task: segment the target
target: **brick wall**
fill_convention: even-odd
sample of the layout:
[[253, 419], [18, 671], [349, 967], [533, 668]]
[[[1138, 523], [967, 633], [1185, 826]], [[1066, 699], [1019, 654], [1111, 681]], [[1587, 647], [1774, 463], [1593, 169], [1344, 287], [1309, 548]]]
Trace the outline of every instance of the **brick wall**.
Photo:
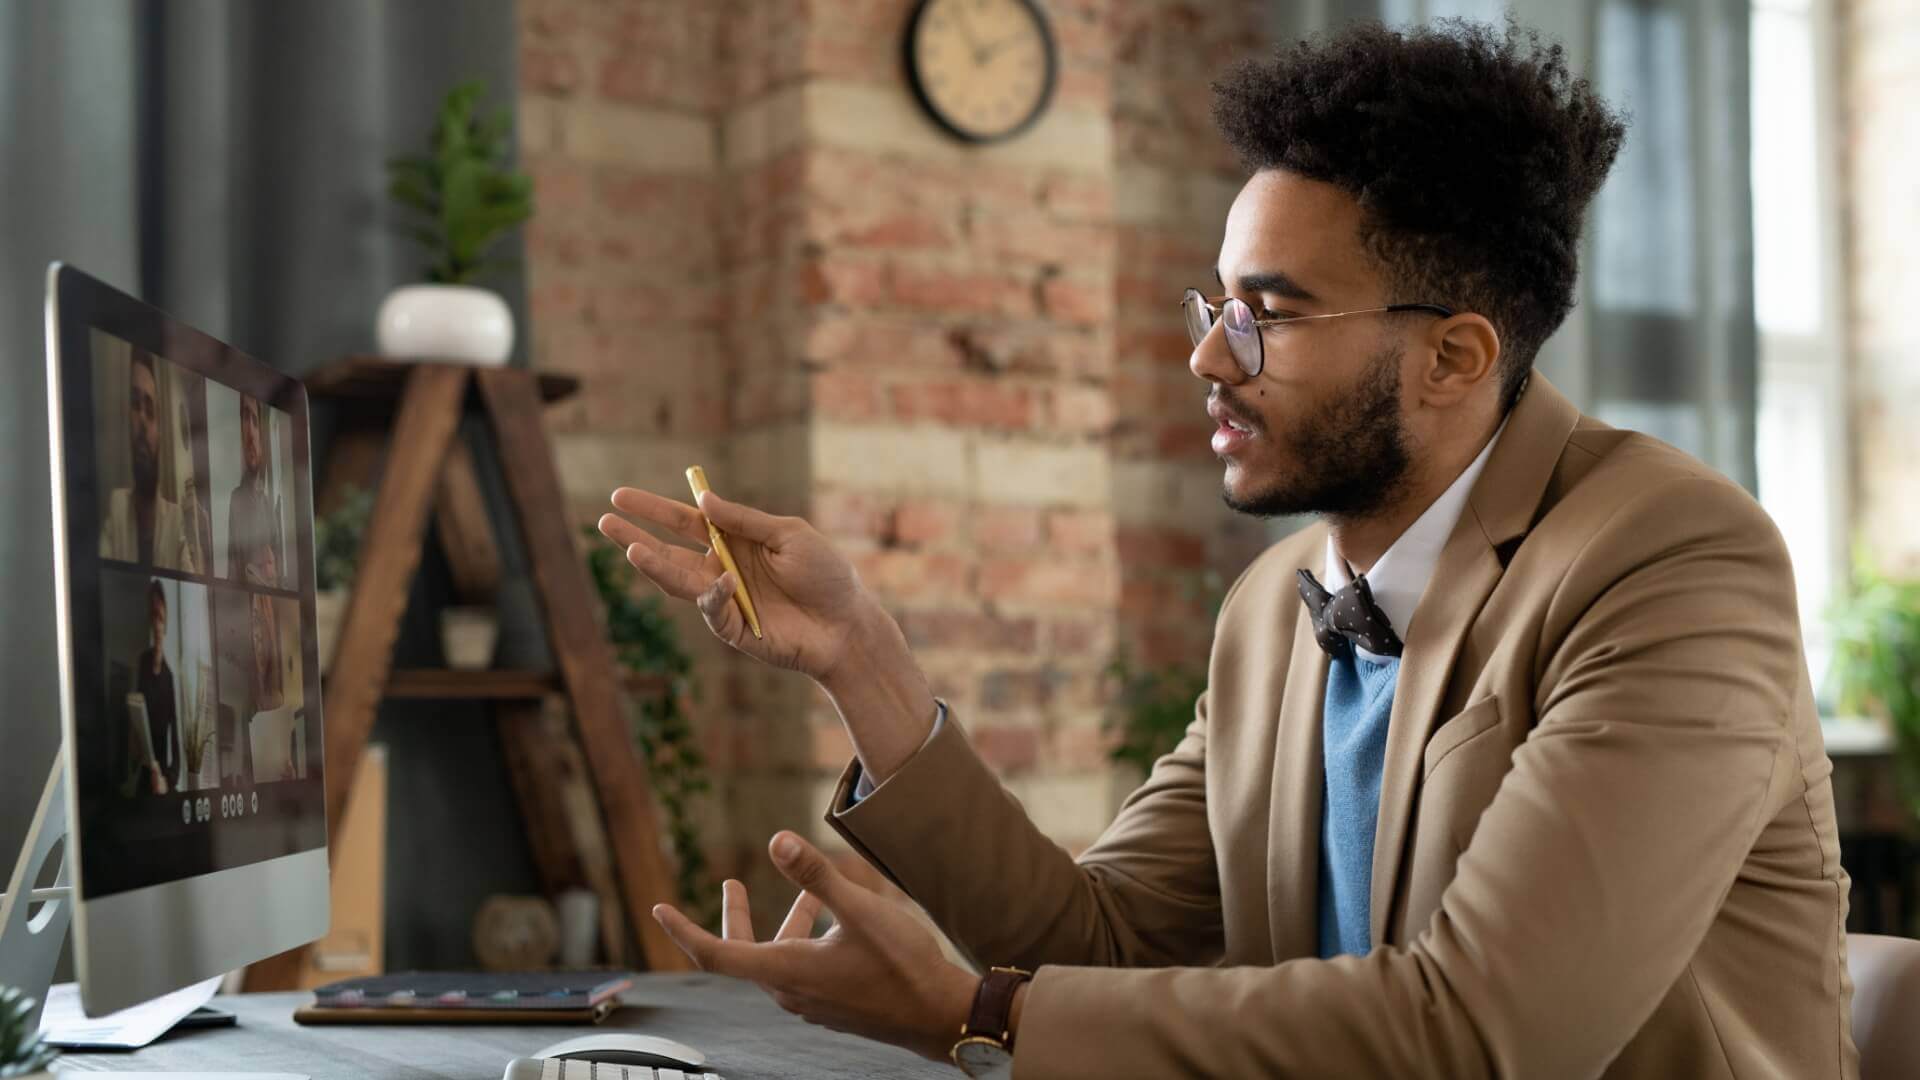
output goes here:
[[[536, 363], [584, 373], [587, 392], [552, 416], [570, 497], [588, 521], [619, 482], [679, 494], [683, 466], [702, 460], [722, 491], [810, 519], [834, 539], [900, 620], [937, 692], [952, 703], [981, 751], [1050, 835], [1075, 850], [1096, 836], [1133, 780], [1110, 769], [1100, 728], [1112, 695], [1102, 673], [1120, 646], [1144, 662], [1203, 662], [1211, 626], [1206, 595], [1238, 571], [1266, 534], [1220, 507], [1219, 475], [1174, 303], [1185, 284], [1205, 284], [1237, 177], [1208, 124], [1206, 81], [1223, 60], [1260, 46], [1255, 2], [1050, 0], [1062, 71], [1056, 99], [1038, 127], [1010, 143], [979, 149], [948, 139], [918, 110], [900, 68], [900, 45], [912, 0], [730, 0], [726, 2], [522, 0], [522, 149], [539, 191], [529, 266]], [[708, 692], [698, 711], [722, 778], [709, 833], [720, 870], [766, 884], [763, 844], [781, 826], [828, 838], [818, 816], [849, 747], [831, 710], [803, 680], [725, 657], [686, 611]], [[784, 890], [757, 888], [768, 919]]]
[[1912, 106], [1920, 92], [1920, 4], [1912, 0], [1842, 0], [1837, 6], [1842, 79], [1842, 131], [1846, 270], [1849, 294], [1848, 329], [1854, 436], [1855, 513], [1858, 533], [1888, 566], [1920, 574], [1920, 501], [1914, 494], [1920, 482], [1920, 429], [1911, 420], [1920, 413], [1920, 336], [1910, 315], [1915, 296], [1920, 296], [1920, 255], [1912, 246], [1920, 231], [1920, 117]]

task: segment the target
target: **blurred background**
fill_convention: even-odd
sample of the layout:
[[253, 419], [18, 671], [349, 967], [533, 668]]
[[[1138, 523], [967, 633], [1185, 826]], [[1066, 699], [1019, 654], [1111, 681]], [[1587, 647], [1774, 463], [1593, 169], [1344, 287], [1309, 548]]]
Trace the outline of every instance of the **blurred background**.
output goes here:
[[[1227, 62], [1348, 19], [1500, 18], [1508, 4], [1322, 0], [1037, 0], [1058, 62], [1053, 91], [1030, 129], [991, 145], [956, 138], [917, 97], [902, 48], [918, 0], [89, 0], [0, 0], [0, 359], [19, 391], [0, 395], [1, 504], [0, 647], [10, 708], [0, 723], [0, 854], [16, 851], [58, 740], [53, 644], [46, 630], [48, 556], [42, 310], [46, 262], [65, 259], [297, 376], [376, 349], [375, 315], [390, 292], [428, 274], [387, 161], [424, 150], [449, 91], [475, 79], [512, 125], [502, 169], [531, 178], [531, 220], [501, 232], [482, 284], [502, 297], [517, 326], [508, 362], [583, 380], [545, 415], [572, 527], [592, 522], [620, 483], [684, 497], [683, 468], [701, 463], [721, 493], [808, 518], [847, 551], [898, 617], [932, 682], [1043, 829], [1072, 851], [1096, 838], [1147, 762], [1190, 719], [1220, 593], [1258, 549], [1296, 525], [1229, 514], [1175, 301], [1207, 277], [1240, 173], [1210, 127], [1208, 82]], [[1511, 10], [1548, 35], [1633, 122], [1623, 154], [1589, 219], [1579, 305], [1539, 363], [1588, 413], [1673, 441], [1757, 492], [1793, 548], [1809, 662], [1824, 689], [1858, 930], [1915, 931], [1912, 837], [1920, 790], [1920, 500], [1920, 335], [1909, 315], [1920, 272], [1920, 4], [1912, 0], [1524, 0]], [[790, 896], [761, 853], [779, 827], [834, 840], [820, 818], [850, 748], [833, 713], [804, 680], [740, 663], [712, 643], [696, 616], [610, 582], [611, 632], [629, 666], [670, 677], [669, 697], [632, 703], [632, 725], [667, 805], [663, 841], [696, 908], [724, 875], [745, 877], [768, 926]], [[500, 747], [481, 703], [388, 702], [373, 733], [388, 755], [379, 921], [389, 970], [474, 965], [476, 915], [489, 898], [542, 893]], [[442, 663], [436, 614], [458, 584], [432, 544], [413, 586], [395, 664]], [[525, 555], [503, 527], [499, 663], [550, 664], [525, 597]], [[336, 497], [319, 506], [350, 567], [359, 511]], [[313, 461], [325, 462], [336, 419], [319, 405]], [[493, 451], [471, 426], [460, 435], [483, 465]]]

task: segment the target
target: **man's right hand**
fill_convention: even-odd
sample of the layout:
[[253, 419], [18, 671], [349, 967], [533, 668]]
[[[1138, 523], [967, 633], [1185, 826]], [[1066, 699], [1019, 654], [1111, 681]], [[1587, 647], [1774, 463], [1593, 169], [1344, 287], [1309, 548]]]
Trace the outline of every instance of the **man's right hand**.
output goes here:
[[722, 531], [754, 605], [765, 638], [755, 638], [733, 598], [733, 581], [713, 551], [698, 552], [664, 542], [616, 514], [603, 515], [599, 531], [625, 548], [629, 563], [670, 596], [696, 602], [712, 632], [731, 646], [769, 664], [799, 671], [829, 686], [861, 648], [860, 635], [894, 630], [889, 617], [860, 581], [851, 564], [802, 518], [777, 516], [706, 493], [698, 511], [683, 502], [625, 486], [612, 493], [613, 506], [704, 547], [710, 542], [702, 512]]
[[885, 780], [921, 747], [932, 727], [936, 706], [924, 674], [916, 665], [898, 625], [860, 581], [852, 565], [803, 519], [770, 515], [705, 492], [699, 508], [638, 489], [622, 487], [611, 496], [614, 507], [704, 547], [709, 540], [702, 512], [722, 531], [754, 605], [765, 638], [755, 638], [734, 600], [734, 581], [713, 551], [696, 551], [666, 543], [616, 514], [603, 515], [598, 525], [603, 534], [624, 547], [630, 564], [670, 596], [697, 603], [712, 633], [736, 649], [765, 662], [810, 675], [829, 696], [844, 721], [856, 752], [876, 782]]

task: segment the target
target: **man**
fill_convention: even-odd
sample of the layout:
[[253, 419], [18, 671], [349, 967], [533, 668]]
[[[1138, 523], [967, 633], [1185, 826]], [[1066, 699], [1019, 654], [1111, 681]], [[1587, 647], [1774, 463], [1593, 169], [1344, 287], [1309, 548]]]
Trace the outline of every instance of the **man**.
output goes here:
[[129, 371], [128, 421], [133, 483], [131, 487], [112, 490], [100, 536], [100, 557], [190, 573], [198, 572], [198, 562], [187, 521], [177, 503], [159, 492], [161, 441], [161, 421], [156, 358], [145, 350], [133, 349]]
[[240, 394], [239, 403], [243, 475], [230, 497], [228, 517], [228, 576], [235, 581], [271, 586], [281, 585], [277, 572], [270, 569], [280, 563], [279, 553], [283, 550], [280, 518], [266, 491], [265, 445], [260, 402]]
[[[150, 644], [139, 656], [136, 668], [135, 689], [143, 696], [147, 727], [145, 746], [136, 747], [132, 755], [135, 761], [143, 761], [147, 775], [144, 784], [155, 796], [168, 794], [172, 780], [177, 778], [182, 759], [177, 704], [173, 674], [165, 659], [164, 650], [168, 611], [166, 596], [160, 581], [150, 580], [147, 592]], [[151, 755], [144, 751], [151, 746]]]
[[[857, 753], [828, 813], [832, 826], [921, 905], [976, 962], [1034, 971], [976, 975], [950, 964], [910, 917], [849, 882], [796, 835], [774, 837], [774, 862], [805, 890], [773, 942], [753, 943], [741, 887], [731, 882], [719, 939], [664, 906], [655, 915], [702, 967], [754, 979], [805, 1018], [961, 1061], [972, 1075], [1847, 1077], [1856, 1075], [1843, 947], [1848, 878], [1840, 868], [1829, 775], [1799, 639], [1789, 561], [1776, 529], [1744, 491], [1671, 447], [1584, 417], [1530, 365], [1572, 304], [1582, 218], [1624, 135], [1612, 112], [1531, 34], [1451, 24], [1408, 31], [1362, 25], [1233, 70], [1216, 88], [1216, 120], [1253, 171], [1229, 213], [1216, 267], [1223, 297], [1189, 296], [1190, 370], [1206, 384], [1229, 505], [1252, 514], [1316, 512], [1321, 520], [1258, 557], [1226, 595], [1196, 720], [1094, 846], [1075, 859], [1045, 840], [967, 746], [958, 718], [933, 700], [898, 631], [843, 561], [805, 524], [704, 495], [699, 506], [728, 535], [766, 635], [747, 633], [719, 564], [608, 515], [601, 526], [662, 589], [697, 602], [714, 632], [744, 653], [812, 675], [839, 708]], [[622, 488], [614, 505], [699, 543], [702, 516], [671, 500]], [[837, 923], [823, 938], [808, 936], [823, 904]]]

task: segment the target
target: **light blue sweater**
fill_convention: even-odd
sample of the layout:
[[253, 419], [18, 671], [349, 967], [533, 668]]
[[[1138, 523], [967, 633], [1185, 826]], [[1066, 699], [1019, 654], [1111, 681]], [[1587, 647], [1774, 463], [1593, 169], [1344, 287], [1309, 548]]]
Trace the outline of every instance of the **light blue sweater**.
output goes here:
[[1372, 945], [1369, 927], [1371, 874], [1385, 748], [1391, 710], [1400, 666], [1398, 657], [1376, 662], [1358, 656], [1350, 646], [1344, 655], [1330, 660], [1323, 710], [1323, 752], [1324, 772], [1319, 889], [1319, 952], [1322, 959], [1342, 954], [1365, 955]]

